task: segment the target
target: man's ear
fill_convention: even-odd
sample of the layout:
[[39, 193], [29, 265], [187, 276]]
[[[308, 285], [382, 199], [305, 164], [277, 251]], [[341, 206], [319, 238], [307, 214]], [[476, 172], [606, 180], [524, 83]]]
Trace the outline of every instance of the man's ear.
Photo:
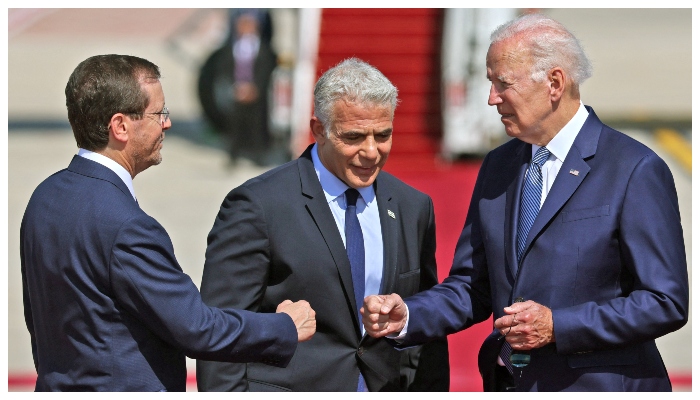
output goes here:
[[113, 139], [123, 145], [126, 144], [129, 138], [130, 127], [132, 122], [132, 120], [124, 114], [118, 113], [114, 114], [110, 120], [109, 125], [110, 139]]
[[323, 143], [326, 139], [325, 131], [322, 123], [316, 116], [312, 116], [310, 123], [310, 127], [314, 138], [317, 143]]
[[564, 94], [566, 79], [566, 75], [562, 69], [558, 67], [556, 67], [549, 71], [548, 76], [550, 88], [550, 97], [553, 102], [558, 102]]

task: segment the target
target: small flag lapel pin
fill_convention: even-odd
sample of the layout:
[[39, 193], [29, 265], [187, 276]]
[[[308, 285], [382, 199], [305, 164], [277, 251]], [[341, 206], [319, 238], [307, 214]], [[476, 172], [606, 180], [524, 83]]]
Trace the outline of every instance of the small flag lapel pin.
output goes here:
[[390, 210], [388, 210], [388, 214], [391, 218], [395, 219], [396, 217], [394, 212]]
[[568, 172], [571, 174], [575, 176], [578, 176], [579, 175], [579, 171], [574, 169], [572, 169]]

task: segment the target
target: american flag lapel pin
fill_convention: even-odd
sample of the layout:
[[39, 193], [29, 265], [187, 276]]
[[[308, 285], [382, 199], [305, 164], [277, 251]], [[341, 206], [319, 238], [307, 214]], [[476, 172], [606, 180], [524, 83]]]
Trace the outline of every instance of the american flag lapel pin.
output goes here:
[[388, 214], [391, 218], [395, 219], [396, 217], [394, 212], [390, 210], [388, 210]]
[[568, 172], [571, 174], [575, 176], [578, 176], [579, 175], [579, 171], [574, 169], [572, 169]]

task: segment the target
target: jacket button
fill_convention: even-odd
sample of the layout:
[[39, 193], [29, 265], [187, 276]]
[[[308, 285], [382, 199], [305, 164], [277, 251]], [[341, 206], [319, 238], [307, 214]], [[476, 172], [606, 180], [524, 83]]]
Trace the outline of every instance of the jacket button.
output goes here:
[[362, 356], [364, 352], [364, 348], [362, 346], [358, 348], [357, 353], [360, 356]]

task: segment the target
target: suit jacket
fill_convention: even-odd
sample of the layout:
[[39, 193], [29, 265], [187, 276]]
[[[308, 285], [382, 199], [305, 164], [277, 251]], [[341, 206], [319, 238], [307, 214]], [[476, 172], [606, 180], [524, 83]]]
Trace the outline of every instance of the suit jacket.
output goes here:
[[[301, 157], [259, 176], [232, 190], [224, 200], [209, 236], [201, 288], [204, 301], [213, 306], [234, 307], [259, 312], [268, 312], [285, 299], [308, 301], [316, 312], [317, 332], [310, 341], [301, 343], [287, 368], [277, 369], [258, 363], [241, 364], [197, 362], [197, 385], [201, 391], [268, 390], [315, 391], [356, 391], [360, 370], [370, 391], [417, 390], [449, 390], [449, 364], [446, 339], [442, 339], [402, 352], [394, 349], [390, 340], [359, 336], [361, 323], [356, 310], [350, 265], [342, 239], [313, 166], [310, 146]], [[382, 171], [375, 181], [384, 248], [384, 267], [381, 292], [409, 295], [433, 286], [437, 282], [435, 254], [436, 244], [432, 199]], [[395, 218], [389, 216], [388, 210], [393, 211]]]
[[213, 309], [203, 304], [196, 286], [178, 265], [170, 239], [161, 225], [141, 210], [124, 183], [114, 172], [98, 163], [76, 155], [67, 169], [57, 172], [38, 186], [28, 204], [21, 226], [21, 262], [26, 323], [31, 337], [33, 358], [38, 375], [36, 391], [184, 391], [186, 383], [185, 357], [235, 361], [260, 361], [283, 367], [288, 363], [296, 347], [297, 331], [290, 317], [284, 314], [257, 314], [245, 311]]
[[[687, 321], [689, 294], [686, 260], [676, 191], [669, 168], [652, 150], [602, 123], [588, 106], [589, 116], [575, 140], [547, 197], [529, 233], [520, 267], [516, 266], [516, 241], [520, 196], [524, 173], [531, 158], [531, 146], [519, 140], [512, 140], [489, 153], [484, 160], [478, 176], [465, 225], [458, 242], [450, 275], [441, 285], [407, 300], [410, 316], [406, 345], [458, 331], [488, 318], [493, 311], [494, 319], [504, 315], [503, 309], [519, 296], [552, 308], [555, 342], [531, 351], [531, 364], [514, 375], [518, 390], [545, 391], [641, 391], [670, 390], [669, 380], [654, 339], [681, 328]], [[478, 363], [487, 391], [491, 388], [496, 359], [502, 342], [495, 330], [482, 345]]]

